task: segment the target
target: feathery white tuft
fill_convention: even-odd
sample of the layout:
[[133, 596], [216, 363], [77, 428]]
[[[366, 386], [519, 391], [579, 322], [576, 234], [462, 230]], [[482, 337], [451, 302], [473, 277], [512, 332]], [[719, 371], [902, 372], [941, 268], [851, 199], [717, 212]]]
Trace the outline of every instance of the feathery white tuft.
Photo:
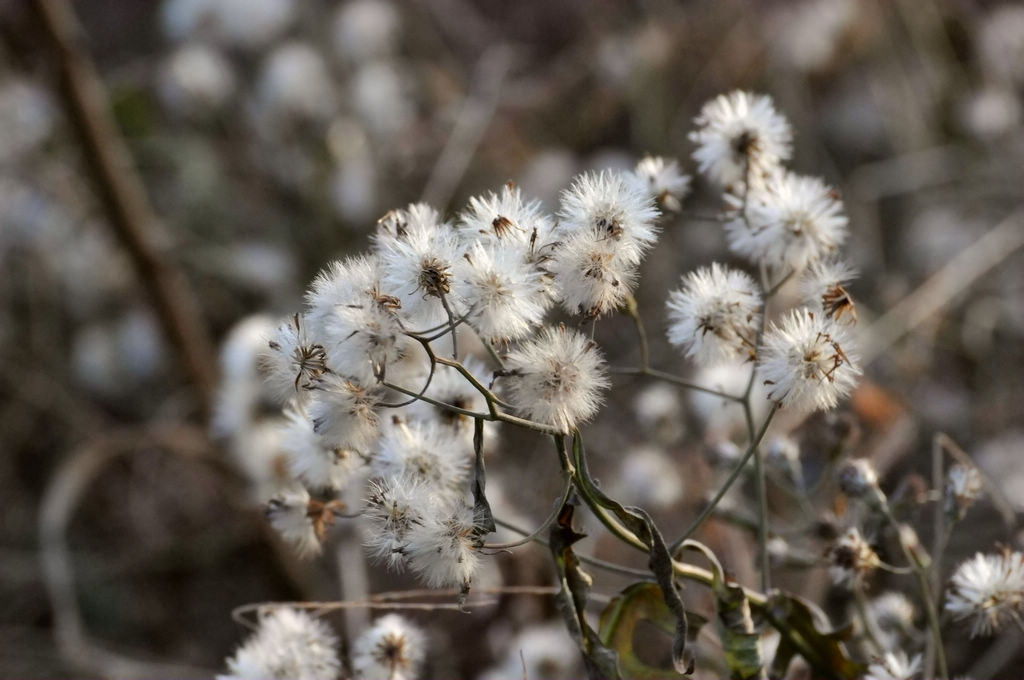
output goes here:
[[805, 309], [797, 309], [790, 312], [779, 325], [773, 324], [765, 335], [759, 355], [760, 368], [765, 384], [769, 386], [768, 398], [796, 411], [807, 412], [834, 408], [840, 399], [849, 394], [861, 372], [851, 349], [852, 345], [844, 328], [826, 320]]
[[810, 264], [801, 277], [801, 292], [805, 306], [838, 323], [854, 324], [857, 318], [855, 306], [845, 287], [851, 281], [856, 277], [857, 272], [844, 262], [837, 260], [820, 260]]
[[374, 480], [370, 481], [364, 516], [368, 523], [364, 543], [372, 559], [384, 562], [393, 570], [401, 570], [407, 565], [408, 545], [410, 533], [413, 527], [423, 525], [424, 517], [432, 512], [434, 506], [430, 490], [419, 480], [412, 478], [390, 478], [385, 480]]
[[422, 523], [413, 526], [409, 533], [408, 551], [409, 565], [428, 587], [434, 588], [447, 587], [459, 587], [463, 596], [468, 593], [475, 573], [479, 565], [480, 557], [478, 549], [479, 542], [476, 534], [474, 509], [460, 500], [438, 502], [431, 512], [423, 517]]
[[451, 429], [432, 422], [425, 423], [416, 421], [407, 423], [399, 421], [384, 427], [379, 443], [370, 463], [374, 476], [385, 479], [411, 479], [419, 481], [429, 486], [438, 493], [457, 495], [468, 488], [468, 475], [471, 456], [471, 450], [467, 442], [457, 437]]
[[743, 200], [733, 195], [727, 198], [738, 214], [724, 225], [729, 246], [734, 252], [755, 262], [782, 271], [802, 271], [812, 262], [832, 256], [845, 241], [847, 236], [847, 218], [842, 214], [843, 207], [834, 190], [817, 178], [781, 171], [769, 176], [762, 185], [754, 186], [746, 198], [746, 220], [743, 215]]
[[616, 257], [631, 265], [638, 265], [645, 252], [651, 248], [657, 239], [658, 231], [655, 222], [660, 214], [646, 188], [632, 176], [613, 171], [604, 171], [600, 173], [585, 173], [576, 177], [570, 188], [562, 193], [560, 204], [558, 233], [568, 237], [578, 234], [586, 234], [591, 241], [607, 241]]
[[520, 248], [498, 244], [486, 246], [478, 242], [469, 248], [458, 270], [458, 289], [460, 296], [470, 311], [470, 323], [486, 342], [505, 343], [526, 336], [542, 323], [546, 312], [551, 303], [545, 273], [528, 261]]
[[412, 326], [411, 330], [417, 331], [436, 326], [449, 319], [441, 299], [446, 301], [455, 314], [462, 306], [452, 295], [457, 264], [463, 255], [464, 249], [455, 231], [448, 223], [442, 222], [438, 213], [427, 204], [413, 204], [403, 211], [393, 211], [381, 221], [373, 244], [380, 262], [382, 291], [401, 301], [402, 315]]
[[328, 446], [364, 451], [377, 439], [379, 419], [375, 409], [379, 399], [379, 392], [376, 388], [366, 387], [355, 380], [331, 373], [320, 376], [311, 389], [311, 397], [308, 410], [315, 432], [323, 437]]
[[1003, 553], [986, 555], [979, 553], [959, 565], [951, 579], [946, 595], [945, 608], [955, 620], [968, 620], [971, 624], [971, 637], [991, 635], [998, 631], [1009, 621], [1020, 621], [1020, 615], [1024, 607], [1024, 555], [1004, 549]]
[[336, 680], [341, 670], [338, 650], [339, 644], [338, 638], [326, 623], [314, 618], [304, 611], [279, 606], [260, 615], [258, 630], [227, 660], [229, 675], [217, 675], [217, 680]]
[[791, 154], [792, 131], [785, 117], [778, 113], [770, 97], [739, 91], [735, 91], [726, 95], [721, 95], [705, 104], [695, 120], [696, 129], [689, 136], [690, 140], [698, 145], [692, 156], [698, 163], [699, 171], [718, 184], [727, 187], [746, 183], [745, 172], [748, 168], [752, 179], [772, 171], [783, 161], [788, 160]]
[[632, 173], [652, 198], [661, 206], [667, 210], [678, 212], [682, 206], [682, 201], [690, 192], [691, 177], [681, 172], [678, 162], [660, 157], [647, 156], [639, 162]]
[[600, 391], [609, 385], [604, 373], [604, 361], [592, 342], [576, 331], [560, 326], [546, 328], [537, 336], [525, 342], [509, 354], [506, 361], [506, 368], [510, 374], [507, 382], [512, 403], [530, 418], [553, 426], [567, 434], [579, 423], [592, 417], [599, 408], [601, 400]]
[[547, 266], [554, 277], [555, 286], [563, 307], [568, 313], [596, 317], [621, 307], [625, 302], [635, 284], [637, 276], [637, 267], [624, 258], [614, 246], [614, 242], [607, 239], [595, 239], [591, 234], [577, 233], [566, 238], [554, 252]]
[[289, 468], [293, 476], [309, 488], [339, 490], [345, 487], [360, 464], [360, 457], [353, 451], [328, 445], [324, 438], [317, 434], [310, 419], [297, 404], [292, 403], [284, 410], [285, 418], [281, 426], [281, 446], [288, 458]]
[[524, 201], [519, 188], [511, 184], [506, 184], [499, 193], [490, 193], [486, 196], [470, 198], [468, 205], [458, 217], [457, 228], [466, 243], [478, 242], [487, 245], [517, 246], [517, 250], [524, 252], [532, 243], [535, 248], [549, 242], [553, 228], [553, 221], [542, 209], [540, 201]]
[[760, 322], [761, 296], [755, 281], [746, 273], [714, 263], [709, 267], [704, 267], [683, 277], [682, 287], [671, 292], [667, 302], [669, 321], [668, 340], [685, 351], [686, 356], [701, 365], [710, 366], [730, 360], [738, 356], [753, 357]]
[[352, 660], [354, 675], [357, 680], [412, 680], [417, 677], [426, 654], [426, 637], [420, 629], [404, 617], [396, 614], [389, 614], [376, 619], [372, 626], [361, 634], [354, 642]]
[[292, 545], [300, 557], [309, 557], [319, 554], [321, 550], [321, 544], [314, 521], [309, 512], [311, 499], [307, 490], [301, 486], [281, 493], [267, 502], [266, 513], [271, 524], [284, 540]]
[[299, 388], [305, 388], [326, 370], [326, 353], [322, 345], [312, 339], [307, 331], [305, 321], [301, 315], [296, 314], [293, 318], [280, 325], [273, 337], [268, 343], [269, 350], [260, 355], [260, 363], [266, 374], [267, 388], [281, 403], [301, 393]]

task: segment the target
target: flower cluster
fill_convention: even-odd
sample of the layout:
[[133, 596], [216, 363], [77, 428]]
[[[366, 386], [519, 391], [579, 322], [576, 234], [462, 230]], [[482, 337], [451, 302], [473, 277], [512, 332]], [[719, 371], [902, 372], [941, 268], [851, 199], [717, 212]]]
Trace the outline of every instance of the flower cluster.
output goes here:
[[1016, 621], [1019, 626], [1021, 614], [1024, 610], [1024, 554], [1005, 550], [1000, 553], [987, 555], [980, 553], [960, 564], [951, 579], [945, 602], [945, 608], [955, 620], [968, 620], [971, 624], [971, 636], [990, 635], [999, 630], [1007, 622]]

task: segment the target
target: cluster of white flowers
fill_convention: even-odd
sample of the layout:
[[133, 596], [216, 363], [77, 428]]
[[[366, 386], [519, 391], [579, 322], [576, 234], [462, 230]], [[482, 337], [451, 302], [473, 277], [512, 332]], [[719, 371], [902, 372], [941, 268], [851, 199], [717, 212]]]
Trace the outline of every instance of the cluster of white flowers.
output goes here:
[[[317, 554], [332, 522], [348, 508], [338, 496], [355, 483], [367, 485], [361, 514], [370, 556], [396, 569], [408, 568], [428, 585], [468, 591], [479, 562], [486, 521], [470, 497], [475, 419], [488, 418], [497, 404], [549, 431], [568, 433], [597, 413], [605, 387], [604, 361], [594, 342], [575, 329], [547, 323], [548, 312], [557, 304], [587, 320], [618, 308], [627, 299], [641, 261], [657, 238], [658, 203], [680, 202], [690, 182], [675, 162], [648, 157], [633, 172], [582, 174], [563, 195], [556, 219], [510, 183], [498, 191], [470, 199], [465, 209], [449, 221], [430, 205], [414, 204], [388, 213], [378, 221], [369, 253], [330, 263], [310, 284], [304, 310], [282, 323], [269, 340], [260, 365], [267, 375], [267, 391], [283, 405], [279, 441], [292, 482], [283, 485], [267, 506], [270, 521], [301, 555]], [[486, 345], [493, 361], [489, 368], [459, 348]], [[483, 440], [490, 446], [494, 426], [488, 425]]]
[[[856, 319], [852, 300], [843, 286], [854, 276], [851, 268], [834, 257], [846, 238], [847, 221], [835, 192], [817, 178], [798, 176], [781, 166], [790, 157], [792, 134], [788, 123], [766, 96], [735, 92], [708, 102], [696, 120], [697, 128], [690, 137], [699, 145], [693, 155], [702, 173], [726, 189], [725, 235], [731, 250], [759, 267], [762, 278], [760, 286], [746, 273], [715, 264], [684, 276], [681, 289], [671, 292], [668, 302], [669, 340], [700, 365], [709, 368], [741, 357], [755, 361], [771, 400], [799, 412], [832, 409], [853, 387], [860, 372], [846, 327]], [[762, 316], [763, 297], [796, 273], [800, 275], [805, 307], [794, 309], [765, 331]]]

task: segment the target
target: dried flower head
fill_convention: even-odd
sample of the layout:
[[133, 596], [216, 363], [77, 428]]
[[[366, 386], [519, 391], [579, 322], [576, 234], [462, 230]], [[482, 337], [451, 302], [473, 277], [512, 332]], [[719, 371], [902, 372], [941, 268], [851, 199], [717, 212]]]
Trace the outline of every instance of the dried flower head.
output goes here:
[[744, 197], [732, 195], [727, 198], [738, 214], [725, 224], [730, 250], [755, 262], [782, 271], [802, 271], [810, 264], [834, 254], [847, 237], [847, 218], [842, 213], [843, 207], [834, 190], [815, 177], [802, 176], [789, 172], [773, 173]]
[[853, 324], [857, 319], [855, 305], [845, 287], [856, 275], [856, 271], [840, 260], [822, 260], [810, 264], [801, 278], [801, 289], [804, 305], [834, 322]]
[[765, 384], [770, 386], [768, 397], [785, 407], [804, 412], [831, 409], [852, 390], [857, 377], [861, 372], [850, 349], [851, 343], [844, 328], [828, 321], [805, 309], [798, 309], [790, 312], [779, 325], [773, 324], [765, 335], [759, 356]]
[[372, 480], [369, 485], [369, 491], [366, 499], [364, 517], [368, 523], [364, 542], [372, 559], [386, 563], [390, 569], [400, 570], [407, 566], [409, 537], [413, 527], [423, 525], [425, 515], [433, 511], [429, 488], [418, 480], [409, 478], [391, 478], [384, 480]]
[[281, 492], [266, 504], [266, 515], [271, 525], [281, 536], [284, 540], [293, 546], [300, 557], [309, 557], [319, 554], [321, 547], [321, 538], [323, 534], [323, 525], [317, 525], [318, 514], [313, 506], [314, 502], [305, 488], [299, 487]]
[[470, 323], [484, 340], [494, 343], [504, 343], [524, 337], [542, 324], [544, 316], [552, 301], [549, 295], [546, 274], [527, 260], [520, 249], [499, 244], [490, 246], [475, 242], [468, 250], [458, 272], [461, 297], [470, 310]]
[[601, 399], [599, 392], [608, 386], [608, 381], [604, 374], [604, 361], [592, 342], [578, 332], [560, 326], [549, 327], [511, 352], [506, 359], [506, 368], [509, 374], [508, 383], [511, 401], [530, 418], [553, 426], [568, 434], [579, 422], [587, 420], [597, 412]]
[[596, 317], [622, 306], [634, 287], [638, 268], [629, 262], [611, 240], [594, 238], [589, 233], [575, 233], [565, 238], [554, 252], [547, 266], [552, 275], [562, 306], [568, 313]]
[[416, 480], [428, 486], [437, 493], [449, 493], [457, 495], [466, 488], [471, 452], [468, 442], [457, 437], [455, 432], [434, 422], [413, 421], [409, 423], [399, 421], [384, 427], [381, 438], [372, 458], [371, 467], [375, 476], [384, 479], [407, 479]]
[[575, 178], [571, 187], [561, 195], [558, 232], [566, 237], [584, 233], [591, 241], [608, 243], [616, 257], [631, 265], [637, 265], [645, 253], [656, 241], [658, 233], [655, 223], [660, 214], [644, 187], [627, 175], [612, 170], [599, 173], [585, 173]]
[[867, 541], [862, 536], [859, 530], [855, 527], [849, 529], [841, 536], [835, 542], [828, 550], [827, 557], [830, 565], [829, 570], [833, 583], [837, 585], [844, 585], [851, 588], [858, 586], [869, 573], [879, 566], [880, 562], [878, 556]]
[[946, 595], [945, 608], [955, 620], [970, 620], [972, 637], [990, 635], [1000, 630], [1007, 621], [1021, 622], [1021, 613], [1024, 608], [1024, 555], [1004, 549], [1001, 553], [986, 555], [979, 553], [959, 565], [951, 579]]
[[746, 273], [713, 263], [710, 267], [701, 268], [684, 277], [682, 287], [670, 293], [667, 304], [669, 320], [668, 339], [672, 344], [685, 350], [686, 356], [703, 365], [715, 365], [739, 356], [753, 357], [760, 322], [761, 296], [754, 280]]
[[778, 113], [769, 97], [735, 90], [727, 95], [721, 95], [705, 104], [695, 120], [696, 129], [688, 137], [698, 145], [692, 156], [698, 163], [699, 171], [715, 182], [726, 187], [746, 182], [746, 172], [756, 177], [772, 170], [791, 156], [792, 131], [785, 117]]
[[521, 253], [532, 245], [534, 250], [550, 240], [554, 222], [543, 210], [539, 201], [524, 201], [519, 188], [512, 184], [506, 184], [499, 193], [490, 193], [486, 196], [470, 198], [468, 205], [458, 217], [457, 228], [466, 242], [479, 242], [485, 245], [503, 245], [513, 247]]
[[376, 388], [364, 386], [356, 380], [329, 373], [321, 376], [311, 388], [311, 399], [308, 410], [315, 432], [323, 437], [328, 446], [364, 451], [376, 440], [378, 433], [378, 416], [375, 409], [380, 395]]
[[460, 499], [447, 502], [437, 502], [421, 523], [412, 527], [410, 531], [407, 552], [410, 567], [424, 582], [428, 587], [459, 587], [463, 598], [468, 593], [480, 560], [477, 522], [473, 507], [466, 505]]
[[309, 337], [302, 315], [297, 314], [286, 322], [280, 325], [274, 337], [268, 343], [269, 351], [261, 355], [261, 364], [266, 372], [268, 387], [273, 395], [282, 402], [297, 395], [300, 389], [307, 387], [327, 369], [326, 361], [327, 356], [323, 346]]
[[681, 172], [677, 161], [658, 157], [647, 156], [638, 163], [633, 174], [660, 206], [667, 210], [678, 212], [682, 206], [682, 201], [690, 191], [691, 177]]
[[843, 462], [836, 470], [836, 480], [841, 492], [852, 498], [863, 498], [878, 492], [879, 488], [877, 473], [869, 460], [865, 458], [853, 458]]
[[227, 661], [229, 674], [216, 676], [218, 680], [334, 680], [339, 676], [341, 668], [338, 651], [339, 643], [335, 634], [325, 622], [315, 619], [304, 611], [283, 607], [272, 609], [261, 614], [257, 630]]
[[357, 454], [351, 450], [330, 446], [323, 437], [316, 433], [311, 421], [299, 405], [292, 403], [284, 410], [285, 418], [281, 426], [280, 444], [288, 458], [289, 468], [293, 476], [309, 488], [339, 490], [347, 485], [353, 473], [361, 465], [361, 460]]
[[361, 634], [356, 640], [353, 646], [352, 663], [355, 677], [359, 680], [412, 680], [417, 676], [426, 654], [426, 638], [422, 631], [405, 617], [395, 614], [388, 614], [375, 620], [372, 626]]
[[977, 469], [972, 466], [961, 464], [957, 464], [950, 468], [946, 481], [945, 492], [945, 512], [949, 517], [958, 521], [964, 518], [967, 511], [981, 495], [983, 488], [983, 484], [981, 476]]
[[381, 266], [381, 285], [384, 292], [398, 299], [401, 303], [403, 316], [413, 325], [413, 330], [433, 327], [448, 319], [444, 303], [448, 303], [453, 310], [460, 307], [456, 300], [450, 299], [455, 281], [456, 266], [463, 254], [463, 247], [456, 232], [449, 224], [442, 222], [438, 213], [427, 204], [413, 204], [389, 221], [394, 223], [394, 235], [385, 227], [379, 227], [374, 245]]

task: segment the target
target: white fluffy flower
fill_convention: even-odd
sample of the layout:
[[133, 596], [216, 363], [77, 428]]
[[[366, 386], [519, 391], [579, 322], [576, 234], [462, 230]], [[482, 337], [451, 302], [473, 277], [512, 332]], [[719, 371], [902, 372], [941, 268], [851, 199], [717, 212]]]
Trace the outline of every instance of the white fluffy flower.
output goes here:
[[921, 665], [921, 655], [915, 655], [911, 660], [904, 651], [886, 653], [884, 657], [869, 665], [868, 673], [864, 680], [911, 680], [919, 673]]
[[266, 507], [266, 514], [271, 524], [284, 540], [292, 545], [300, 557], [307, 557], [319, 554], [322, 547], [314, 519], [309, 512], [311, 499], [305, 488], [298, 487], [279, 494], [270, 500]]
[[549, 242], [553, 227], [552, 219], [543, 212], [540, 201], [525, 201], [518, 186], [506, 184], [499, 193], [490, 193], [486, 196], [472, 197], [458, 219], [457, 227], [464, 240], [468, 242], [479, 241], [489, 243], [514, 244], [528, 248], [532, 244], [535, 250]]
[[776, 168], [780, 162], [789, 159], [791, 152], [792, 131], [786, 119], [775, 110], [772, 100], [767, 96], [735, 91], [727, 95], [721, 95], [705, 104], [695, 121], [697, 129], [690, 133], [690, 140], [698, 145], [692, 156], [698, 162], [699, 170], [712, 180], [726, 187], [745, 182], [744, 172], [748, 167], [752, 176], [759, 176]]
[[288, 457], [289, 468], [293, 476], [307, 486], [316, 489], [341, 489], [345, 487], [360, 464], [360, 459], [357, 453], [347, 449], [330, 446], [314, 429], [313, 424], [299, 406], [293, 405], [285, 410], [285, 417], [280, 438], [281, 446]]
[[547, 293], [547, 283], [543, 272], [525, 259], [520, 249], [496, 244], [488, 247], [475, 242], [466, 253], [459, 269], [459, 294], [470, 310], [470, 322], [484, 340], [494, 343], [504, 343], [524, 337], [541, 324], [551, 300]]
[[413, 526], [409, 532], [408, 553], [409, 565], [429, 588], [459, 587], [463, 595], [468, 593], [480, 560], [478, 548], [479, 542], [476, 534], [474, 509], [460, 501], [439, 504], [428, 514], [423, 517], [422, 523]]
[[838, 538], [828, 551], [829, 569], [830, 575], [834, 584], [847, 586], [853, 588], [860, 584], [866, 575], [879, 566], [880, 560], [871, 546], [862, 536], [857, 528], [850, 528], [847, 532]]
[[454, 431], [438, 424], [413, 421], [409, 423], [399, 422], [385, 427], [370, 465], [375, 476], [385, 479], [411, 479], [424, 483], [437, 492], [456, 495], [468, 488], [468, 479], [471, 451], [466, 441], [456, 438]]
[[400, 299], [403, 314], [417, 331], [436, 326], [449, 319], [442, 302], [443, 297], [456, 314], [460, 306], [452, 296], [456, 266], [463, 256], [463, 247], [451, 226], [441, 221], [438, 212], [425, 204], [413, 204], [403, 211], [394, 211], [380, 221], [374, 244], [381, 266], [381, 283], [384, 292]]
[[272, 609], [261, 614], [257, 630], [227, 661], [229, 674], [217, 676], [218, 680], [336, 680], [341, 670], [338, 649], [339, 643], [335, 634], [325, 622], [315, 619], [304, 611], [281, 607]]
[[797, 309], [790, 312], [779, 325], [773, 324], [764, 337], [763, 346], [759, 352], [760, 367], [765, 384], [770, 386], [768, 397], [785, 407], [804, 412], [835, 408], [840, 399], [851, 391], [861, 371], [849, 349], [851, 345], [845, 329], [804, 309]]
[[320, 376], [312, 387], [308, 411], [316, 433], [322, 436], [328, 446], [364, 451], [377, 439], [379, 418], [375, 408], [379, 400], [377, 389], [365, 387], [355, 380], [329, 373]]
[[508, 383], [511, 401], [530, 418], [551, 425], [564, 432], [570, 432], [579, 422], [587, 420], [597, 412], [601, 399], [599, 392], [608, 386], [608, 381], [604, 374], [604, 361], [592, 342], [576, 331], [561, 326], [546, 328], [537, 336], [519, 346], [508, 355], [505, 365], [509, 373]]
[[368, 523], [364, 541], [370, 555], [375, 560], [385, 562], [391, 569], [400, 570], [406, 566], [407, 560], [409, 535], [413, 527], [422, 525], [425, 517], [433, 512], [434, 507], [429, 489], [421, 481], [411, 478], [391, 478], [384, 480], [374, 480], [370, 482], [364, 517]]
[[704, 267], [684, 277], [682, 288], [671, 292], [667, 303], [669, 320], [668, 339], [672, 344], [685, 350], [686, 356], [703, 365], [712, 365], [729, 360], [739, 355], [753, 356], [760, 322], [761, 295], [754, 280], [746, 273], [713, 263], [710, 267]]
[[995, 633], [1008, 621], [1019, 618], [1024, 606], [1024, 557], [1021, 553], [1005, 550], [1001, 553], [986, 555], [979, 553], [960, 564], [952, 577], [946, 594], [945, 609], [957, 620], [969, 620], [971, 624], [971, 636], [986, 636]]
[[426, 653], [426, 637], [420, 629], [404, 617], [396, 614], [388, 614], [375, 620], [372, 626], [361, 634], [354, 642], [352, 660], [354, 675], [357, 680], [412, 680], [417, 677]]
[[801, 277], [801, 291], [804, 304], [809, 308], [838, 323], [855, 323], [857, 318], [855, 306], [844, 286], [857, 276], [857, 272], [841, 260], [821, 260], [810, 264]]
[[753, 187], [748, 196], [744, 218], [742, 199], [730, 194], [729, 200], [739, 214], [724, 225], [729, 245], [734, 252], [755, 262], [781, 270], [801, 271], [813, 262], [833, 255], [847, 238], [847, 218], [842, 214], [843, 207], [833, 189], [817, 178], [779, 171], [770, 175], [763, 184]]
[[318, 275], [307, 294], [308, 314], [312, 326], [321, 328], [320, 335], [330, 354], [330, 367], [338, 373], [353, 376], [365, 383], [371, 383], [411, 352], [411, 340], [404, 335], [400, 319], [401, 303], [397, 297], [383, 294], [376, 260], [368, 257], [356, 257], [334, 263]]
[[637, 164], [633, 174], [646, 189], [649, 195], [653, 197], [660, 206], [672, 211], [679, 211], [682, 205], [682, 201], [690, 191], [691, 177], [681, 172], [677, 161], [663, 158], [647, 156]]
[[564, 240], [556, 250], [547, 266], [553, 275], [557, 291], [564, 309], [569, 313], [596, 317], [622, 306], [633, 288], [637, 276], [636, 267], [620, 254], [610, 239], [595, 240], [591, 234], [577, 233]]
[[658, 236], [656, 222], [659, 213], [645, 187], [629, 176], [615, 171], [605, 171], [598, 174], [586, 173], [576, 177], [571, 187], [561, 195], [558, 232], [568, 237], [584, 233], [593, 241], [604, 241], [608, 243], [616, 257], [631, 265], [638, 265], [646, 251], [652, 247]]
[[269, 351], [263, 353], [260, 358], [261, 365], [266, 373], [267, 385], [271, 392], [281, 403], [300, 393], [300, 388], [308, 388], [326, 369], [326, 354], [322, 345], [312, 339], [307, 331], [306, 324], [302, 316], [298, 314], [279, 326], [273, 337], [268, 343]]

